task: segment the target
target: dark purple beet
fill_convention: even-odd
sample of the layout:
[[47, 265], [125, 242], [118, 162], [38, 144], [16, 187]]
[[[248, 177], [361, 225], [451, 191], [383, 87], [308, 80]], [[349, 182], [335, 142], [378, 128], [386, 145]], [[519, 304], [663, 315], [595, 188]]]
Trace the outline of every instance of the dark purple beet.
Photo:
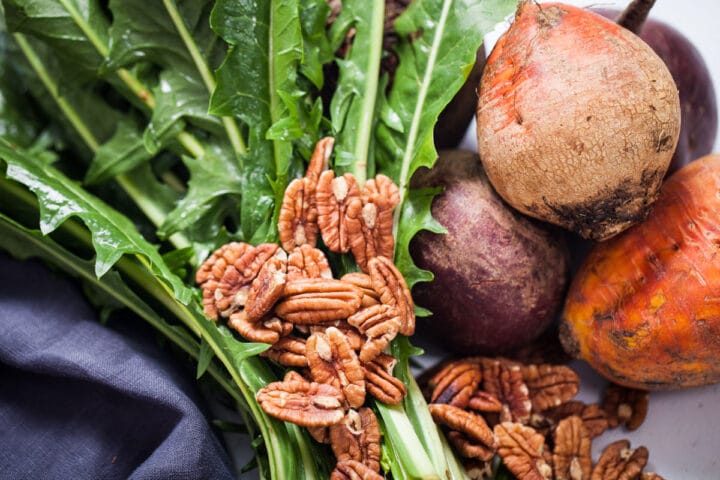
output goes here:
[[[716, 99], [713, 83], [706, 65], [700, 53], [687, 38], [671, 26], [657, 20], [647, 19], [640, 29], [640, 37], [654, 50], [667, 66], [678, 88], [681, 105], [681, 129], [677, 148], [668, 170], [668, 175], [682, 166], [711, 152], [714, 145], [718, 127], [718, 119]], [[605, 9], [592, 9], [607, 18], [615, 20], [621, 11]]]
[[425, 231], [418, 234], [411, 243], [411, 255], [419, 266], [433, 272], [436, 278], [431, 282], [417, 284], [412, 291], [417, 305], [430, 309], [434, 313], [430, 318], [418, 318], [417, 328], [419, 335], [428, 337], [456, 353], [474, 354], [497, 353], [525, 345], [543, 332], [554, 320], [563, 300], [568, 274], [568, 259], [567, 250], [559, 232], [518, 213], [506, 205], [491, 187], [476, 153], [463, 151], [443, 151], [434, 168], [419, 170], [413, 178], [412, 187], [442, 186], [446, 189], [433, 200], [432, 214], [449, 232], [444, 236]]

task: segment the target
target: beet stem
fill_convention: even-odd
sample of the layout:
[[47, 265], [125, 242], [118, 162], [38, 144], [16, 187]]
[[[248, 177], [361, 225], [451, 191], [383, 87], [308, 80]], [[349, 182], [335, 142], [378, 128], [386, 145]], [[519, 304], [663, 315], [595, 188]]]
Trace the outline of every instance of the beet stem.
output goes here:
[[618, 17], [616, 21], [617, 24], [634, 33], [638, 34], [656, 0], [633, 0]]

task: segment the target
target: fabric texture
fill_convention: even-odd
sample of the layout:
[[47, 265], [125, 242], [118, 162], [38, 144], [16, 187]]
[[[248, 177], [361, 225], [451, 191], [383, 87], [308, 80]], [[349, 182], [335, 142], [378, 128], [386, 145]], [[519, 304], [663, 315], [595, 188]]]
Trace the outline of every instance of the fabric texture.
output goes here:
[[192, 372], [181, 369], [176, 358], [160, 347], [152, 331], [134, 332], [145, 327], [138, 319], [128, 319], [127, 323], [112, 321], [120, 328], [109, 328], [97, 322], [98, 314], [87, 302], [78, 285], [34, 262], [20, 262], [0, 253], [0, 479], [230, 479], [234, 477], [228, 457], [204, 414]]

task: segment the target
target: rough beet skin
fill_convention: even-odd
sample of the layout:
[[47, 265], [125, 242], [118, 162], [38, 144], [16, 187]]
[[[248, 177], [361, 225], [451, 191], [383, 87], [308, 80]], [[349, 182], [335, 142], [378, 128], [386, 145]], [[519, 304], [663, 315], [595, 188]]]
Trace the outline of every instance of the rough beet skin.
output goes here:
[[[638, 34], [658, 55], [667, 66], [678, 88], [681, 108], [681, 124], [679, 140], [668, 170], [668, 175], [692, 161], [712, 152], [718, 128], [717, 102], [713, 82], [706, 64], [697, 48], [681, 33], [666, 23], [651, 19], [647, 19], [640, 28]], [[592, 9], [608, 19], [616, 19], [621, 11], [606, 9]]]
[[535, 221], [518, 213], [505, 204], [492, 188], [483, 170], [477, 154], [465, 151], [443, 151], [432, 170], [422, 169], [413, 176], [412, 187], [444, 187], [444, 191], [435, 198], [432, 205], [433, 217], [447, 229], [448, 234], [436, 234], [426, 231], [420, 232], [411, 243], [411, 254], [419, 266], [434, 272], [435, 278], [432, 282], [415, 284], [412, 295], [418, 305], [429, 309], [434, 313], [430, 318], [418, 318], [417, 330], [420, 335], [429, 337], [456, 353], [472, 354], [498, 353], [524, 345], [540, 335], [554, 320], [562, 303], [568, 275], [568, 255], [561, 233], [552, 227]]
[[530, 216], [558, 225], [595, 240], [605, 240], [647, 217], [676, 147], [680, 126], [680, 106], [677, 88], [666, 66], [650, 47], [629, 31], [593, 12], [557, 3], [545, 4], [524, 0], [519, 5], [513, 24], [497, 42], [486, 62], [480, 88], [477, 117], [478, 149], [486, 172], [495, 189], [513, 207]]

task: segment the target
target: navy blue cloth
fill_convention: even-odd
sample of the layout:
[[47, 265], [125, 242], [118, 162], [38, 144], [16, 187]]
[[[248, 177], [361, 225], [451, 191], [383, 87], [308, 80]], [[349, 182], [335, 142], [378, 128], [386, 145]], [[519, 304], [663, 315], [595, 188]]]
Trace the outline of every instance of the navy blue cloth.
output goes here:
[[128, 335], [104, 326], [97, 321], [98, 314], [87, 302], [76, 284], [34, 262], [19, 262], [0, 252], [0, 479], [233, 479], [229, 459], [203, 412], [192, 373], [180, 367], [174, 355], [161, 349], [152, 335]]

